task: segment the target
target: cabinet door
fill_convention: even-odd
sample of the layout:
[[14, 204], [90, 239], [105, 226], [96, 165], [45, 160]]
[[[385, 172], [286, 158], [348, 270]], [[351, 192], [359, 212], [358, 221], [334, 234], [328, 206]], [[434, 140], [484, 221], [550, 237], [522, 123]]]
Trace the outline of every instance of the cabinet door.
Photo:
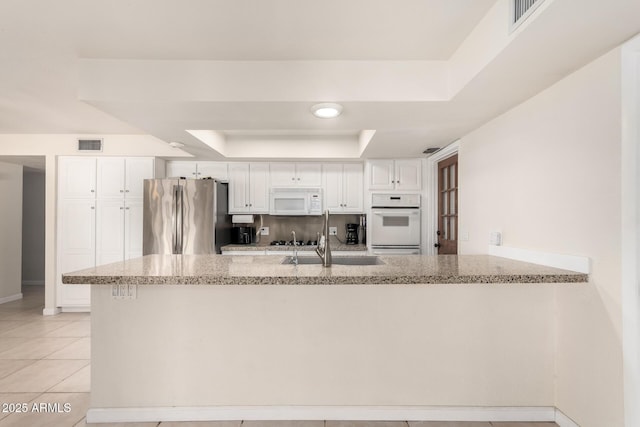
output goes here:
[[97, 194], [99, 198], [121, 198], [124, 196], [125, 188], [125, 159], [117, 157], [101, 157], [97, 159]]
[[364, 209], [363, 190], [363, 168], [362, 164], [357, 163], [355, 164], [343, 164], [343, 211], [353, 213], [362, 213]]
[[121, 261], [124, 259], [124, 201], [121, 199], [99, 199], [97, 203], [96, 212], [96, 265], [101, 265]]
[[229, 207], [228, 211], [230, 214], [235, 213], [245, 213], [249, 211], [249, 163], [230, 163], [228, 168], [229, 172], [229, 198], [228, 203]]
[[133, 198], [137, 199], [143, 197], [144, 179], [153, 179], [155, 174], [154, 171], [155, 164], [153, 158], [144, 157], [134, 158], [127, 158], [125, 162], [125, 196], [128, 198]]
[[297, 163], [296, 166], [296, 180], [298, 185], [310, 187], [321, 187], [322, 183], [322, 171], [321, 164], [311, 163]]
[[421, 173], [422, 165], [420, 159], [409, 159], [405, 160], [395, 160], [395, 188], [398, 190], [420, 190], [422, 186], [422, 180]]
[[369, 190], [390, 190], [394, 189], [394, 160], [370, 160], [370, 169]]
[[124, 232], [124, 258], [125, 260], [142, 256], [143, 254], [143, 202], [141, 198], [137, 200], [129, 200], [125, 201]]
[[58, 162], [59, 194], [59, 198], [95, 198], [96, 192], [96, 157], [59, 157]]
[[298, 182], [296, 178], [295, 167], [295, 163], [270, 163], [270, 180], [271, 186], [278, 187], [289, 187], [297, 184]]
[[226, 182], [229, 180], [227, 164], [226, 162], [197, 162], [197, 178], [213, 178], [217, 180]]
[[95, 252], [96, 204], [95, 200], [69, 199], [61, 199], [59, 205], [58, 268], [57, 274], [58, 280], [57, 305], [64, 307], [88, 307], [90, 303], [90, 285], [65, 285], [60, 282], [62, 274], [95, 266]]
[[323, 167], [323, 189], [324, 207], [332, 213], [343, 212], [343, 165], [339, 164], [325, 164]]
[[165, 170], [167, 178], [176, 178], [180, 177], [189, 178], [196, 178], [197, 167], [197, 163], [193, 161], [170, 161], [166, 163], [166, 168]]
[[250, 183], [249, 212], [258, 214], [263, 213], [269, 213], [269, 163], [251, 163], [250, 168], [250, 176], [249, 181]]

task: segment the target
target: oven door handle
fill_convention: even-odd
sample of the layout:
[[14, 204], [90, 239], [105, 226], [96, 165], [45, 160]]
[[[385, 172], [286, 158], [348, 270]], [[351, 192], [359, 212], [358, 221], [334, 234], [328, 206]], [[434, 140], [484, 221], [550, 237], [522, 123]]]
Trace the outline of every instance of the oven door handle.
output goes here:
[[371, 212], [375, 215], [381, 216], [394, 215], [394, 216], [401, 215], [405, 216], [412, 215], [418, 215], [420, 211], [418, 210], [399, 210], [386, 209], [382, 210], [374, 210]]

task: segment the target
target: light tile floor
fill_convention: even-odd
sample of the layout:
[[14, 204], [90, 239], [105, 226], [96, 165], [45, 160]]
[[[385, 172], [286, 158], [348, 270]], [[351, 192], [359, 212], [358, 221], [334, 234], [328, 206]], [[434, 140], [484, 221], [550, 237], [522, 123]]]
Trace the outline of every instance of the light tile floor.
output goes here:
[[[554, 423], [463, 422], [363, 421], [246, 421], [101, 424], [87, 424], [85, 417], [89, 404], [90, 380], [90, 315], [86, 313], [64, 313], [54, 316], [42, 316], [44, 297], [43, 287], [26, 285], [23, 289], [24, 299], [0, 305], [0, 406], [0, 427], [10, 426], [21, 427], [77, 427], [94, 426], [117, 427], [283, 427], [559, 427]], [[27, 409], [24, 413], [18, 413], [16, 404]]]

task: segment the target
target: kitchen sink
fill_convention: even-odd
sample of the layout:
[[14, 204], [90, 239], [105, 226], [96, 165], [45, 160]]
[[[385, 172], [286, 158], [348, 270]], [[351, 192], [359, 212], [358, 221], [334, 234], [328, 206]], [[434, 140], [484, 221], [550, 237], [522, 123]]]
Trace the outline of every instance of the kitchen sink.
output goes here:
[[[379, 265], [385, 264], [379, 258], [378, 256], [337, 256], [332, 258], [332, 265], [351, 265], [356, 266]], [[298, 256], [298, 265], [321, 265], [322, 261], [319, 257], [303, 256]], [[282, 264], [295, 264], [293, 256], [288, 256], [283, 259]]]

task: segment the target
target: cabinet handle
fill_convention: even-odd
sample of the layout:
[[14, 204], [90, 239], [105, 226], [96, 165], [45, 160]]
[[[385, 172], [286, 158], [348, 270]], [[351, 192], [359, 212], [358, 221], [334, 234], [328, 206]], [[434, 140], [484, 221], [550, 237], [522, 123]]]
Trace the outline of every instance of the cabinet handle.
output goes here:
[[127, 207], [124, 209], [128, 210], [131, 208]]
[[127, 193], [131, 192], [129, 190], [125, 190], [126, 194]]
[[300, 181], [300, 178], [297, 178], [298, 181]]
[[246, 204], [245, 203], [245, 207], [248, 207], [250, 205]]
[[124, 190], [119, 190], [121, 194], [122, 192], [123, 194]]
[[292, 177], [292, 180], [295, 180], [295, 177]]
[[120, 206], [120, 210], [123, 210], [125, 208], [121, 207]]
[[250, 208], [252, 205], [253, 204], [249, 204]]
[[400, 184], [400, 181], [399, 180], [395, 183]]
[[395, 180], [390, 181], [393, 183], [395, 183]]
[[95, 210], [95, 206], [91, 206], [92, 211], [94, 208]]
[[96, 191], [92, 189], [92, 190], [89, 191], [92, 193], [94, 193]]

